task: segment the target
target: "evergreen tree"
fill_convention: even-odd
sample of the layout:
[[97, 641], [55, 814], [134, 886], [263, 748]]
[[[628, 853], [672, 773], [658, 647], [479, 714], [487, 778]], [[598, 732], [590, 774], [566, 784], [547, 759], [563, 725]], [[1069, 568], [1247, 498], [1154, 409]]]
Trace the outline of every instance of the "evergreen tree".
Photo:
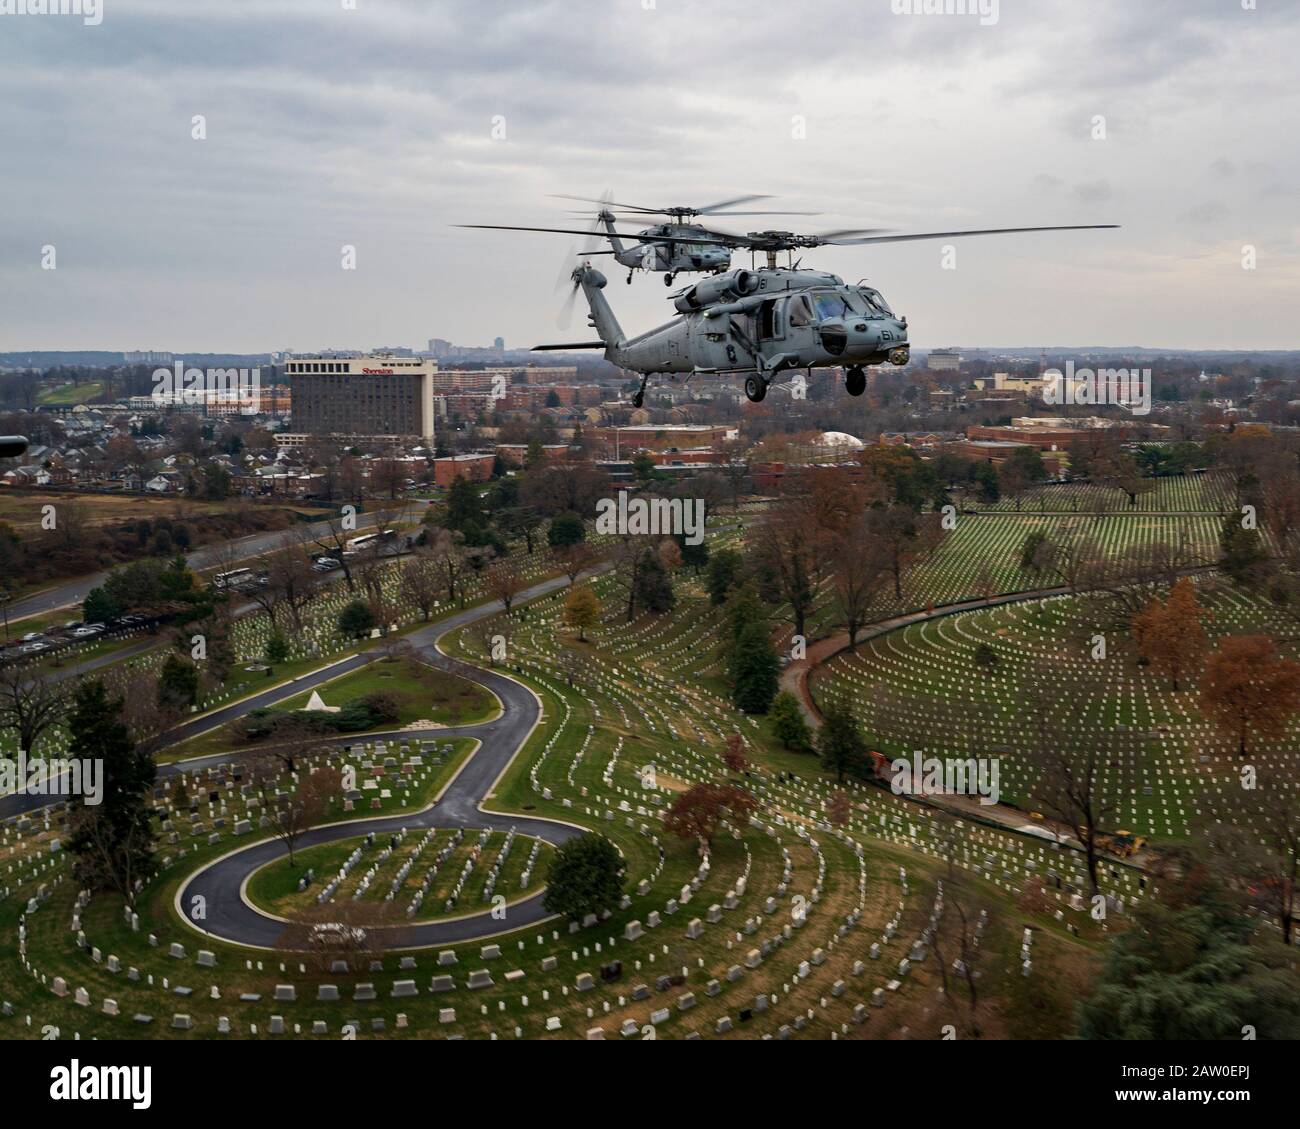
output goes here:
[[167, 657], [162, 666], [158, 681], [158, 703], [163, 708], [186, 708], [196, 703], [198, 696], [199, 682], [198, 671], [194, 664], [173, 654]]
[[136, 880], [147, 879], [154, 871], [153, 838], [146, 798], [157, 774], [152, 756], [135, 746], [120, 716], [122, 700], [110, 698], [101, 679], [77, 685], [67, 727], [72, 736], [67, 757], [84, 765], [100, 765], [102, 793], [97, 804], [75, 804], [67, 850], [75, 857], [74, 874], [78, 884], [91, 889], [114, 889], [132, 905]]
[[804, 752], [812, 750], [812, 734], [800, 708], [797, 698], [789, 691], [781, 691], [773, 700], [770, 713], [774, 735], [781, 743], [784, 748]]
[[266, 643], [264, 657], [267, 663], [283, 663], [288, 659], [290, 651], [288, 641], [280, 631], [276, 630], [271, 634]]
[[867, 745], [856, 719], [848, 707], [837, 702], [828, 707], [824, 712], [823, 723], [818, 735], [817, 744], [823, 768], [836, 773], [838, 782], [842, 784], [846, 775], [865, 775], [868, 758]]
[[589, 914], [599, 915], [617, 910], [623, 896], [624, 878], [624, 862], [616, 846], [602, 835], [587, 833], [570, 840], [559, 847], [550, 865], [544, 902], [547, 912], [561, 915], [572, 921], [579, 921]]
[[723, 604], [732, 590], [739, 582], [743, 567], [743, 559], [737, 551], [729, 549], [722, 549], [711, 555], [708, 562], [707, 577], [707, 586], [711, 601], [715, 605]]
[[733, 702], [737, 708], [751, 714], [763, 714], [768, 711], [778, 690], [779, 661], [766, 624], [758, 619], [752, 619], [739, 628], [731, 648], [730, 672], [733, 689]]
[[363, 600], [353, 600], [342, 609], [338, 619], [338, 630], [349, 638], [360, 638], [368, 634], [375, 626], [374, 616], [370, 608]]
[[447, 514], [445, 520], [446, 528], [463, 532], [468, 527], [482, 528], [487, 522], [479, 492], [476, 486], [464, 477], [458, 477], [453, 482], [448, 492]]
[[564, 512], [556, 516], [551, 522], [547, 531], [547, 544], [554, 549], [561, 549], [584, 542], [586, 531], [582, 520], [576, 513]]
[[658, 553], [648, 549], [636, 576], [636, 603], [648, 611], [659, 614], [671, 610], [675, 603], [675, 595], [669, 573]]

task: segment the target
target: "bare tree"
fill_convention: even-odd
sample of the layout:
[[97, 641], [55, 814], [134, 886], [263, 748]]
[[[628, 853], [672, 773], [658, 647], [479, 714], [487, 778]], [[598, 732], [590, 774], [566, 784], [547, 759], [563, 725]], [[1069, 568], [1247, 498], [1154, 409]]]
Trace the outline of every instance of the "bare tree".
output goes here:
[[252, 784], [259, 797], [261, 808], [275, 837], [285, 843], [290, 866], [294, 866], [294, 851], [301, 836], [328, 816], [334, 799], [340, 795], [341, 773], [332, 766], [322, 766], [298, 774], [297, 788], [284, 793], [279, 788], [281, 773], [264, 761], [252, 774]]
[[526, 581], [517, 566], [508, 559], [503, 559], [490, 567], [485, 574], [485, 586], [488, 592], [503, 604], [507, 617], [511, 614], [513, 602], [526, 589]]
[[400, 565], [399, 588], [403, 598], [419, 611], [426, 622], [430, 619], [442, 587], [442, 582], [437, 563], [430, 550], [420, 548]]
[[13, 729], [17, 735], [20, 749], [30, 753], [41, 736], [60, 720], [67, 708], [68, 694], [66, 683], [41, 675], [15, 662], [0, 668], [0, 729]]

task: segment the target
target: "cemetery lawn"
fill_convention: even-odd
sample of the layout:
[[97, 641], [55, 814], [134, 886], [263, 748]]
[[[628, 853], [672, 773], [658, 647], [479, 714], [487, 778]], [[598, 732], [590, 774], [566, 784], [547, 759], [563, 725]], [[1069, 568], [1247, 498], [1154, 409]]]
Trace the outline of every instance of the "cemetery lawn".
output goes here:
[[[423, 847], [391, 903], [385, 901], [400, 867], [413, 857], [426, 832], [410, 832], [382, 865], [364, 894], [357, 901], [362, 909], [386, 910], [385, 923], [420, 922], [474, 914], [491, 908], [491, 901], [483, 898], [483, 885], [491, 865], [502, 849], [507, 834], [494, 830], [483, 845], [454, 906], [446, 904], [481, 836], [469, 830], [453, 847], [453, 830], [439, 830]], [[363, 836], [296, 851], [292, 867], [285, 856], [252, 873], [245, 891], [251, 903], [274, 916], [295, 920], [316, 906], [316, 896], [357, 848], [363, 849], [363, 856], [329, 900], [333, 902], [352, 902], [363, 875], [376, 861], [389, 839], [381, 835], [367, 851]], [[496, 882], [494, 894], [505, 897], [507, 904], [532, 896], [544, 887], [554, 848], [541, 842], [527, 885], [520, 884], [536, 839], [517, 834]], [[406, 910], [439, 854], [449, 848], [452, 853], [437, 867], [419, 910], [409, 916]], [[306, 890], [298, 891], [298, 883], [308, 870], [314, 871], [314, 879]]]
[[[322, 685], [317, 689], [326, 706], [342, 706], [351, 701], [376, 693], [392, 693], [402, 697], [399, 719], [364, 732], [400, 729], [418, 722], [430, 722], [440, 726], [474, 725], [498, 717], [501, 711], [500, 703], [489, 690], [460, 677], [419, 662], [384, 658]], [[280, 704], [277, 708], [287, 710], [305, 709], [312, 692], [306, 692]]]

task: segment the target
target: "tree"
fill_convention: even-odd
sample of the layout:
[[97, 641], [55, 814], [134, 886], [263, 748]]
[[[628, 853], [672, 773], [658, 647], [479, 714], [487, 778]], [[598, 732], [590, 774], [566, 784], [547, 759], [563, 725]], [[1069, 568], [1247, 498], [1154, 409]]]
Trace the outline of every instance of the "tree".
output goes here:
[[671, 610], [676, 599], [669, 572], [659, 552], [652, 546], [644, 546], [643, 559], [635, 581], [634, 601], [648, 611], [658, 615]]
[[376, 625], [374, 614], [368, 604], [361, 600], [353, 600], [343, 608], [338, 618], [338, 628], [341, 633], [350, 638], [361, 638], [368, 634]]
[[580, 642], [586, 642], [585, 631], [599, 623], [601, 606], [599, 599], [589, 585], [581, 589], [573, 588], [565, 600], [564, 611], [566, 625], [577, 631]]
[[99, 804], [75, 808], [67, 850], [75, 857], [74, 872], [78, 884], [93, 889], [114, 889], [130, 905], [134, 905], [136, 881], [148, 878], [154, 871], [153, 840], [147, 796], [157, 774], [152, 756], [134, 744], [120, 716], [121, 700], [110, 697], [102, 680], [88, 680], [77, 685], [67, 727], [72, 736], [68, 752], [69, 758], [85, 764], [100, 763], [102, 792]]
[[193, 664], [175, 655], [168, 655], [161, 667], [158, 680], [158, 702], [161, 707], [188, 708], [197, 702], [199, 686], [198, 671]]
[[572, 921], [580, 921], [593, 914], [599, 917], [618, 909], [624, 893], [624, 862], [616, 846], [608, 839], [596, 833], [587, 833], [568, 840], [558, 848], [550, 864], [543, 904], [547, 912], [561, 915]]
[[867, 513], [867, 529], [879, 539], [886, 565], [893, 579], [895, 599], [902, 599], [902, 576], [938, 546], [942, 538], [942, 529], [935, 515], [919, 515], [906, 506], [893, 505], [889, 506], [873, 506]]
[[822, 580], [829, 564], [834, 541], [828, 530], [819, 525], [815, 511], [803, 497], [791, 496], [784, 499], [770, 511], [757, 530], [753, 546], [756, 564], [767, 571], [778, 600], [788, 605], [794, 633], [806, 637], [806, 622], [816, 607]]
[[695, 544], [689, 543], [684, 533], [675, 536], [676, 542], [679, 548], [681, 561], [684, 566], [690, 567], [697, 576], [709, 562], [709, 548], [707, 543], [702, 540]]
[[599, 559], [597, 551], [585, 543], [578, 543], [556, 551], [556, 561], [569, 580], [571, 586], [575, 584], [579, 575], [595, 566]]
[[1223, 733], [1236, 741], [1240, 757], [1246, 757], [1251, 735], [1270, 740], [1282, 737], [1291, 719], [1300, 708], [1300, 663], [1280, 658], [1275, 642], [1265, 635], [1223, 637], [1217, 649], [1208, 656], [1200, 685], [1200, 704], [1203, 711]]
[[268, 637], [264, 650], [265, 662], [275, 664], [282, 663], [288, 660], [290, 653], [290, 649], [288, 641], [280, 631], [276, 630]]
[[1135, 1039], [1157, 1041], [1240, 1040], [1248, 1027], [1258, 1039], [1300, 1039], [1300, 1015], [1292, 1003], [1300, 994], [1300, 974], [1296, 970], [1292, 951], [1258, 931], [1240, 896], [1227, 887], [1203, 860], [1177, 849], [1178, 867], [1168, 866], [1152, 896], [1134, 904], [1132, 927], [1113, 933], [1092, 993], [1080, 1004], [1078, 1036], [1084, 1039]]
[[489, 594], [502, 602], [507, 617], [511, 614], [514, 601], [526, 589], [526, 581], [519, 569], [513, 562], [507, 559], [497, 562], [486, 572], [485, 587]]
[[1226, 802], [1201, 829], [1214, 855], [1257, 911], [1274, 918], [1285, 944], [1292, 944], [1300, 890], [1300, 792], [1297, 788], [1298, 770], [1293, 758], [1289, 758], [1281, 771], [1259, 774], [1250, 788], [1243, 779], [1240, 787], [1227, 790]]
[[751, 793], [734, 785], [705, 782], [694, 786], [676, 797], [665, 817], [664, 823], [669, 832], [683, 839], [697, 839], [701, 856], [707, 853], [724, 818], [739, 829], [744, 827], [759, 805]]
[[852, 810], [852, 803], [848, 794], [842, 790], [837, 789], [825, 802], [825, 809], [828, 821], [834, 826], [841, 828], [846, 827], [850, 821]]
[[1156, 672], [1170, 679], [1173, 692], [1179, 690], [1181, 677], [1198, 664], [1207, 646], [1206, 637], [1201, 622], [1208, 614], [1198, 603], [1194, 586], [1189, 578], [1183, 577], [1174, 586], [1167, 601], [1154, 600], [1133, 619], [1132, 633], [1142, 655]]
[[744, 754], [743, 739], [739, 733], [733, 733], [727, 737], [725, 750], [722, 757], [725, 766], [730, 773], [740, 776], [744, 774], [748, 766], [748, 761]]
[[427, 550], [422, 549], [416, 551], [401, 564], [399, 576], [399, 587], [403, 597], [420, 612], [425, 621], [430, 620], [442, 586], [442, 580], [436, 562]]
[[782, 691], [774, 697], [771, 705], [770, 714], [774, 736], [781, 742], [783, 748], [804, 752], [810, 751], [813, 747], [812, 733], [800, 707], [798, 700], [793, 694], [787, 691]]
[[547, 530], [547, 543], [553, 549], [563, 549], [585, 541], [586, 529], [580, 516], [572, 512], [565, 512], [558, 515], [551, 520]]
[[1239, 583], [1248, 584], [1259, 578], [1268, 558], [1268, 550], [1258, 529], [1246, 527], [1239, 516], [1229, 516], [1225, 521], [1220, 534], [1220, 567], [1231, 578]]
[[1114, 754], [1115, 736], [1108, 730], [1091, 732], [1081, 723], [1089, 704], [1088, 691], [1082, 688], [1060, 689], [1073, 685], [1062, 675], [1021, 689], [1024, 697], [1023, 730], [1020, 742], [1036, 776], [1030, 786], [1030, 796], [1038, 808], [1064, 823], [1082, 844], [1092, 894], [1099, 892], [1098, 871], [1102, 828], [1115, 811], [1104, 774]]
[[737, 550], [723, 548], [713, 553], [708, 562], [706, 583], [712, 604], [716, 606], [723, 604], [734, 587], [738, 585], [743, 574], [743, 558]]
[[125, 610], [119, 601], [109, 594], [103, 586], [90, 589], [83, 603], [83, 614], [85, 622], [90, 623], [107, 622], [124, 614]]
[[34, 754], [36, 744], [44, 733], [61, 720], [66, 709], [68, 697], [65, 684], [47, 677], [33, 676], [31, 671], [20, 664], [12, 663], [0, 668], [0, 730], [12, 729], [17, 737], [19, 750]]
[[817, 747], [823, 768], [836, 774], [837, 782], [842, 785], [846, 775], [864, 775], [868, 759], [867, 745], [855, 716], [847, 705], [835, 701], [824, 712], [822, 725], [817, 735]]
[[736, 635], [730, 649], [729, 660], [729, 674], [732, 684], [732, 701], [738, 709], [751, 714], [765, 714], [776, 696], [779, 685], [779, 661], [765, 622], [755, 619], [743, 625]]
[[260, 800], [262, 812], [266, 815], [272, 833], [286, 845], [289, 866], [295, 866], [294, 854], [298, 841], [305, 832], [328, 817], [334, 798], [340, 794], [342, 774], [333, 766], [320, 766], [299, 774], [296, 788], [280, 795], [280, 772], [272, 763], [263, 762], [253, 767], [251, 783]]
[[864, 519], [859, 517], [852, 521], [841, 537], [836, 540], [832, 553], [832, 584], [835, 606], [849, 636], [849, 652], [855, 652], [858, 634], [868, 621], [871, 608], [889, 574], [890, 562], [885, 544], [869, 532]]
[[447, 528], [456, 531], [465, 532], [471, 527], [482, 527], [487, 525], [487, 521], [478, 487], [465, 478], [459, 477], [453, 481], [448, 494], [447, 511], [444, 523]]

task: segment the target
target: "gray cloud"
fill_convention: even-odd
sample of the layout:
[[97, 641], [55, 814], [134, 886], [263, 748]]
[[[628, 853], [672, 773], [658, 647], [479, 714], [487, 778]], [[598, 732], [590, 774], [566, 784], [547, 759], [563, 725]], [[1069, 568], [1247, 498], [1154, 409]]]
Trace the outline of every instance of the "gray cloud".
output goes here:
[[[616, 194], [637, 203], [695, 203], [743, 191], [776, 193], [775, 207], [822, 210], [808, 225], [913, 228], [1120, 221], [1125, 230], [967, 241], [956, 272], [940, 272], [937, 244], [822, 250], [804, 260], [856, 279], [868, 274], [909, 317], [920, 343], [1085, 340], [1193, 345], [1289, 345], [1300, 272], [1292, 230], [1299, 95], [1289, 77], [1300, 45], [1300, 11], [1245, 11], [1221, 0], [1002, 0], [997, 26], [960, 16], [893, 16], [888, 0], [809, 5], [687, 0], [577, 0], [466, 2], [295, 0], [108, 0], [100, 28], [65, 17], [0, 17], [0, 90], [7, 204], [0, 219], [0, 348], [59, 347], [242, 349], [422, 342], [433, 335], [471, 342], [553, 340], [554, 279], [570, 242], [563, 236], [457, 231], [452, 222], [552, 223], [567, 217], [548, 193]], [[669, 312], [657, 280], [641, 281], [610, 294], [629, 329], [662, 321]], [[1223, 268], [1246, 237], [1259, 246], [1269, 286], [1252, 286]], [[1225, 311], [1211, 323], [1184, 294], [1211, 289]], [[40, 246], [58, 246], [59, 271], [39, 270]], [[341, 245], [357, 246], [359, 270], [339, 270]], [[190, 140], [192, 115], [206, 115], [208, 140]], [[1095, 114], [1107, 116], [1108, 140], [1089, 140]], [[807, 140], [791, 137], [793, 115], [806, 119]], [[495, 115], [505, 118], [505, 140], [490, 136]]]

